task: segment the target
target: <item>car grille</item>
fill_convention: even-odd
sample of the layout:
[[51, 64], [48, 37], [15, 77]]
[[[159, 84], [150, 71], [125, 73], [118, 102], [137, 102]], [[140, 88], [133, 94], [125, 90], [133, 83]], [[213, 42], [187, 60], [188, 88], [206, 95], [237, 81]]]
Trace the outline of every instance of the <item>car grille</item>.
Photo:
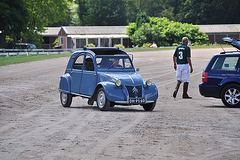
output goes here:
[[140, 85], [138, 86], [126, 86], [127, 90], [129, 94], [129, 97], [132, 98], [139, 98], [140, 97], [141, 99], [142, 95], [142, 86]]

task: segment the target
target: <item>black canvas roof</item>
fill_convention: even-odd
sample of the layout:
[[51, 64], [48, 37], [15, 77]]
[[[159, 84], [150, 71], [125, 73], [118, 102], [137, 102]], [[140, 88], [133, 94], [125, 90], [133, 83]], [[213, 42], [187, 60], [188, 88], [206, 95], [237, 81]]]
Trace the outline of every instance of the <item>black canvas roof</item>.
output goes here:
[[96, 48], [98, 47], [94, 48], [89, 48], [85, 47], [84, 50], [89, 50], [93, 51], [96, 55], [114, 55], [118, 54], [118, 55], [120, 54], [127, 55], [127, 53], [121, 50], [117, 47], [104, 47]]

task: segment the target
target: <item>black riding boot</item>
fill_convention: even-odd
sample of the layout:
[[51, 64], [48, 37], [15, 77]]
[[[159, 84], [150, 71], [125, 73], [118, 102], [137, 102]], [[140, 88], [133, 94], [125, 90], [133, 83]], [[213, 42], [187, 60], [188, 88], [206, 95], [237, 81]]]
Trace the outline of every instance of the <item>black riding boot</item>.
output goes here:
[[177, 94], [178, 91], [181, 83], [181, 81], [178, 81], [177, 85], [174, 92], [173, 93], [173, 97], [176, 98]]
[[183, 88], [183, 97], [182, 95], [183, 99], [192, 99], [192, 97], [189, 97], [188, 93], [187, 95], [188, 88], [188, 84], [190, 83], [186, 82], [185, 81]]

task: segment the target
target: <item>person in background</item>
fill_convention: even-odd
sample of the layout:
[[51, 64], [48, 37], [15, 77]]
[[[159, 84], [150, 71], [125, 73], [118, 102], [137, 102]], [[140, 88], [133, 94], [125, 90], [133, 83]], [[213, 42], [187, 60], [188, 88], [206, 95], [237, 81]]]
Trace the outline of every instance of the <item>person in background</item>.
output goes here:
[[154, 41], [153, 44], [149, 47], [153, 48], [157, 48], [157, 45]]
[[[189, 82], [189, 76], [193, 71], [193, 69], [191, 61], [191, 50], [188, 46], [189, 39], [187, 38], [189, 37], [183, 37], [182, 40], [182, 44], [178, 46], [177, 47], [174, 53], [173, 58], [174, 69], [176, 70], [176, 74], [177, 84], [175, 89], [173, 93], [173, 97], [176, 98], [178, 91], [179, 88], [182, 82], [183, 82], [183, 93], [182, 98], [186, 99], [190, 99], [193, 97], [191, 97], [187, 94]], [[190, 66], [190, 71], [189, 69]]]

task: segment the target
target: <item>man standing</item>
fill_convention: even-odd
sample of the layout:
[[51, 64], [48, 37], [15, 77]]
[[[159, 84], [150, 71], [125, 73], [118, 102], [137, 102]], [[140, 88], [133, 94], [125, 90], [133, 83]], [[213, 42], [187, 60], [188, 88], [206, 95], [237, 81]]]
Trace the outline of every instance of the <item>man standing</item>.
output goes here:
[[[187, 95], [189, 80], [189, 74], [193, 72], [193, 70], [191, 60], [191, 51], [189, 47], [187, 46], [189, 41], [188, 38], [189, 37], [183, 37], [182, 40], [182, 44], [177, 47], [174, 53], [173, 57], [174, 69], [176, 70], [176, 74], [177, 84], [175, 90], [173, 94], [173, 97], [176, 98], [179, 87], [182, 82], [184, 83], [183, 89], [183, 93], [182, 97], [185, 99], [190, 99], [193, 97], [189, 97], [188, 93]], [[190, 66], [190, 70], [189, 72], [189, 68]]]

